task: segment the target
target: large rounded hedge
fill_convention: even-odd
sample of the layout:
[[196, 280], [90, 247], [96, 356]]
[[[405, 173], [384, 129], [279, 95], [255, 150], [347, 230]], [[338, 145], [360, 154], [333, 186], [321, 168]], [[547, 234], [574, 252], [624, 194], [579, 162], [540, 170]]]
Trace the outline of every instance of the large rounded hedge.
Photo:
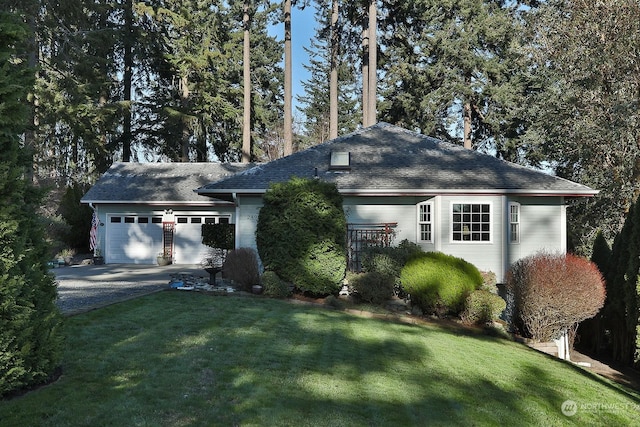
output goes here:
[[292, 283], [300, 290], [316, 295], [326, 295], [339, 291], [346, 271], [347, 260], [346, 239], [346, 219], [342, 206], [342, 198], [335, 185], [318, 180], [293, 178], [287, 182], [272, 184], [264, 197], [264, 205], [259, 214], [256, 235], [257, 249], [265, 268], [274, 272], [282, 279]]
[[412, 303], [419, 306], [424, 310], [441, 314], [452, 313], [459, 314], [464, 307], [465, 300], [470, 293], [480, 287], [483, 282], [482, 275], [474, 265], [462, 259], [439, 252], [428, 252], [415, 255], [408, 261], [402, 270], [400, 279], [403, 287], [411, 296]]

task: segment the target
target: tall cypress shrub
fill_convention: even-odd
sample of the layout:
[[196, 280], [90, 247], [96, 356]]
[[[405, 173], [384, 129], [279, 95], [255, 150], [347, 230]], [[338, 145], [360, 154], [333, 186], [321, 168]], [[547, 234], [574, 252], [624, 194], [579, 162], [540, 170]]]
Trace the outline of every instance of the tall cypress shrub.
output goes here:
[[346, 219], [342, 206], [342, 198], [335, 185], [318, 180], [292, 178], [289, 182], [273, 184], [264, 196], [264, 205], [259, 214], [256, 235], [257, 248], [265, 269], [273, 271], [282, 279], [292, 283], [301, 290], [316, 295], [327, 295], [339, 291], [346, 272]]
[[32, 160], [20, 143], [20, 136], [25, 130], [29, 115], [27, 96], [34, 83], [34, 71], [27, 66], [25, 42], [28, 38], [28, 30], [15, 15], [0, 11], [0, 397], [12, 391], [46, 381], [52, 374], [60, 362], [61, 350], [61, 316], [55, 305], [56, 289], [53, 277], [46, 269], [47, 252], [42, 224], [36, 215], [41, 196], [28, 180]]
[[611, 338], [611, 352], [614, 360], [626, 364], [640, 365], [639, 295], [638, 278], [640, 271], [640, 199], [638, 199], [630, 208], [622, 229], [616, 237], [612, 248], [607, 279], [607, 298], [603, 315], [605, 326], [610, 332]]
[[629, 244], [629, 259], [625, 276], [625, 281], [623, 291], [623, 295], [625, 304], [627, 341], [628, 343], [628, 354], [634, 367], [640, 367], [640, 327], [639, 322], [640, 310], [640, 290], [638, 287], [638, 277], [640, 273], [640, 198], [637, 198], [633, 211], [628, 218], [632, 223], [631, 234]]
[[[606, 347], [606, 332], [609, 328], [604, 314], [606, 310], [606, 306], [596, 315], [592, 319], [587, 319], [580, 324], [577, 333], [580, 342], [576, 341], [576, 345], [590, 352], [601, 353]], [[611, 249], [604, 236], [602, 231], [598, 231], [593, 244], [592, 253], [590, 260], [597, 266], [604, 278], [607, 278], [608, 274], [611, 255]], [[607, 296], [607, 301], [611, 291], [607, 282], [605, 281]]]

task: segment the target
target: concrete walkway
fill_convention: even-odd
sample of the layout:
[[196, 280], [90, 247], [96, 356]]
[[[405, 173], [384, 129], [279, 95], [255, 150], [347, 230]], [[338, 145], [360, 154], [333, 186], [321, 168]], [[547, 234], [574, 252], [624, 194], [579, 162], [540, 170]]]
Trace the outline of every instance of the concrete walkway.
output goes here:
[[69, 315], [80, 313], [139, 296], [169, 288], [171, 276], [180, 273], [184, 273], [209, 278], [208, 274], [198, 265], [171, 265], [167, 266], [120, 264], [110, 264], [108, 265], [79, 265], [56, 268], [52, 270], [58, 284], [58, 299], [57, 304], [63, 313]]

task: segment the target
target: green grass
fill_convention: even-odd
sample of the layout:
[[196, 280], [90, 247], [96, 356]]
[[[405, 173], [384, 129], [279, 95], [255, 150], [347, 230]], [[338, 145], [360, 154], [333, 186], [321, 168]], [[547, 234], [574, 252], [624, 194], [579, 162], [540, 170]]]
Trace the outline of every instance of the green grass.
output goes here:
[[[68, 337], [63, 376], [55, 383], [8, 401], [0, 401], [0, 426], [199, 426], [269, 426], [530, 425], [636, 425], [640, 406], [640, 395], [570, 364], [556, 360], [509, 341], [436, 325], [410, 325], [354, 316], [346, 313], [262, 298], [214, 297], [196, 293], [163, 292], [69, 318], [67, 328]], [[578, 413], [570, 418], [562, 414], [560, 405], [568, 399], [578, 403]]]

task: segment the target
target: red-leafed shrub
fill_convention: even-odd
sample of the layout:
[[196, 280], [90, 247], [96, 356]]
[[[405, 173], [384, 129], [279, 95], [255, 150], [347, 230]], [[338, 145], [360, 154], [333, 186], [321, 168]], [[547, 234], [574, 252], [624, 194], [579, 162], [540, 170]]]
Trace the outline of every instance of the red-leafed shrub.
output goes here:
[[570, 254], [564, 255], [558, 254], [540, 253], [519, 260], [510, 269], [507, 275], [507, 290], [513, 326], [521, 333], [535, 340], [544, 341], [556, 338], [582, 321], [596, 315], [605, 302], [605, 283], [596, 265], [588, 260]]

